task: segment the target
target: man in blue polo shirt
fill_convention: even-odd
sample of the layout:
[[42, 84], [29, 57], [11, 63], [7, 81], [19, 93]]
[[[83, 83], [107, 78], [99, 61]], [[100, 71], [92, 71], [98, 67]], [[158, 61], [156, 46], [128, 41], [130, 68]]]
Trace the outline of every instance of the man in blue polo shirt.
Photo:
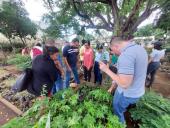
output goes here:
[[71, 76], [71, 72], [73, 72], [74, 78], [76, 84], [80, 84], [80, 82], [77, 69], [78, 56], [79, 52], [78, 48], [79, 46], [79, 41], [76, 37], [75, 39], [73, 39], [71, 43], [68, 45], [64, 47], [63, 52], [64, 62], [66, 67], [65, 80], [65, 87], [67, 88], [69, 87], [69, 83]]
[[140, 98], [140, 97], [144, 95], [145, 91], [145, 83], [147, 68], [148, 61], [148, 57], [146, 52], [144, 48], [138, 45], [131, 40], [127, 40], [122, 38], [123, 37], [115, 37], [111, 42], [111, 49], [115, 54], [119, 56], [117, 64], [118, 73], [116, 74], [111, 71], [103, 62], [100, 62], [100, 69], [105, 72], [112, 78], [113, 82], [112, 81], [113, 84], [111, 88], [115, 88], [114, 86], [118, 85], [118, 86], [114, 95], [113, 104], [114, 113], [118, 116], [120, 121], [123, 123], [125, 123], [124, 113], [129, 105], [131, 104], [135, 104]]

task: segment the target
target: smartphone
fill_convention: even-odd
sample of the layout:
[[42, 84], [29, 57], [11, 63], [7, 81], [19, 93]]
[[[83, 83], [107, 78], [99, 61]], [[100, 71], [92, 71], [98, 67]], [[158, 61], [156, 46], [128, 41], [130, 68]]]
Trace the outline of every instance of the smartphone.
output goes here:
[[107, 64], [107, 60], [102, 60], [103, 63]]

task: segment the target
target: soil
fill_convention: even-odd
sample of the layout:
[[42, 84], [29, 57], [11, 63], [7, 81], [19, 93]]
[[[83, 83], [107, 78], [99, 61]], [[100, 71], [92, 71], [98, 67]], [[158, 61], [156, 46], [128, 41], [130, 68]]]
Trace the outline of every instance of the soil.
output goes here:
[[164, 97], [170, 98], [170, 78], [167, 73], [158, 71], [156, 75], [155, 80], [153, 84], [152, 89], [158, 93], [162, 94]]
[[9, 108], [2, 103], [0, 101], [0, 126], [6, 123], [11, 119], [17, 116], [17, 114], [15, 113]]
[[20, 110], [24, 112], [30, 108], [33, 104], [34, 100], [34, 96], [25, 91], [20, 93], [14, 93], [11, 89], [11, 87], [15, 82], [17, 78], [21, 73], [21, 72], [17, 70], [15, 66], [5, 66], [1, 68], [0, 69], [0, 95], [14, 105], [20, 109]]

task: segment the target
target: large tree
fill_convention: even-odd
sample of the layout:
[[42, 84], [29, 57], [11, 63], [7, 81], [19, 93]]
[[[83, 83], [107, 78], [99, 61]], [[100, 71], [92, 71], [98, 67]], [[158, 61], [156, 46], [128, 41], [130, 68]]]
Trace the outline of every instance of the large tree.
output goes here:
[[45, 5], [51, 12], [51, 14], [47, 16], [49, 17], [49, 16], [53, 17], [48, 21], [54, 21], [48, 23], [52, 24], [51, 23], [55, 26], [56, 26], [58, 30], [61, 30], [61, 28], [65, 30], [72, 27], [73, 31], [75, 29], [73, 28], [80, 30], [83, 28], [101, 29], [108, 30], [106, 31], [114, 32], [114, 35], [121, 36], [129, 36], [133, 34], [137, 29], [137, 28], [145, 19], [149, 17], [152, 12], [164, 6], [168, 0], [43, 0], [45, 4]]
[[159, 19], [157, 23], [157, 27], [158, 27], [165, 30], [165, 31], [170, 30], [170, 1], [167, 1], [166, 5], [162, 8], [162, 14]]
[[0, 32], [2, 32], [9, 40], [11, 43], [11, 38], [18, 36], [25, 45], [26, 41], [25, 43], [25, 37], [29, 35], [32, 37], [34, 37], [37, 31], [37, 27], [36, 26], [28, 17], [28, 13], [25, 9], [21, 1], [11, 0], [7, 1], [3, 1], [0, 10]]

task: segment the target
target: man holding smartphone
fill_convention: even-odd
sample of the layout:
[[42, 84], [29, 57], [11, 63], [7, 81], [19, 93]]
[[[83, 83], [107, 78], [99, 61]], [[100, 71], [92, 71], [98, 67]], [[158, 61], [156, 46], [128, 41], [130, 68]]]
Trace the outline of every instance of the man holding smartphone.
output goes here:
[[[118, 70], [117, 74], [114, 73], [109, 69], [107, 65], [102, 62], [100, 62], [100, 69], [110, 76], [113, 81], [112, 84], [112, 89], [117, 84], [118, 86], [114, 95], [113, 104], [113, 108], [114, 112], [119, 118], [120, 122], [125, 123], [124, 113], [130, 104], [134, 104], [144, 95], [145, 91], [145, 84], [146, 74], [147, 70], [148, 58], [146, 50], [142, 47], [138, 45], [131, 40], [128, 40], [123, 37], [114, 37], [111, 42], [111, 49], [115, 54], [119, 56], [117, 64], [117, 68]], [[111, 91], [111, 89], [108, 90]]]

